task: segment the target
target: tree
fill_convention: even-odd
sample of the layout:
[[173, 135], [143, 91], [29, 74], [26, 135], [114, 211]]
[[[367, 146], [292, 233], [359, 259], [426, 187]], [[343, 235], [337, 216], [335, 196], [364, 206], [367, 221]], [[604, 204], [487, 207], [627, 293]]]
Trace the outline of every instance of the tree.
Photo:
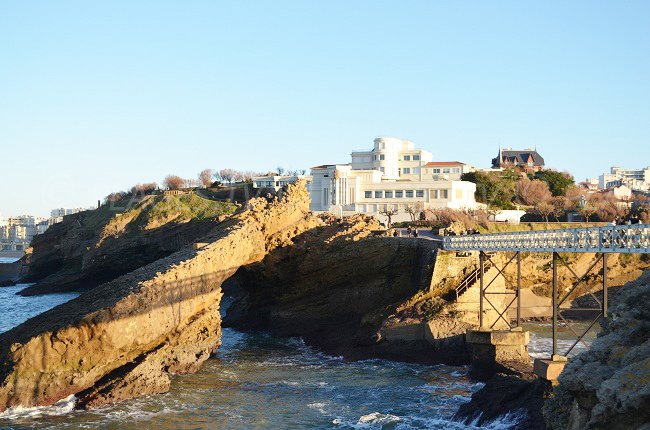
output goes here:
[[418, 202], [414, 204], [410, 204], [406, 206], [406, 212], [409, 213], [412, 222], [415, 222], [420, 216], [420, 214], [423, 210], [423, 204], [420, 202]]
[[297, 171], [299, 175], [304, 176], [306, 174], [306, 170], [305, 169], [301, 169]]
[[490, 207], [500, 209], [514, 209], [513, 201], [515, 196], [515, 187], [518, 177], [512, 171], [505, 171], [503, 172], [492, 172], [488, 173], [482, 172], [469, 172], [462, 175], [461, 180], [472, 182], [476, 184], [476, 188], [475, 197], [478, 202], [485, 203]]
[[568, 200], [563, 196], [556, 196], [551, 199], [551, 203], [553, 207], [553, 211], [552, 213], [554, 217], [556, 222], [559, 222], [560, 217], [565, 214], [566, 209], [568, 204]]
[[583, 216], [586, 222], [589, 222], [591, 216], [597, 213], [602, 203], [601, 199], [598, 194], [592, 194], [586, 198], [585, 203], [578, 208], [579, 213]]
[[546, 169], [535, 173], [535, 178], [547, 183], [549, 189], [553, 196], [561, 196], [566, 195], [567, 190], [571, 187], [575, 185], [574, 179], [568, 172], [560, 172], [550, 169]]
[[211, 169], [204, 169], [198, 174], [198, 178], [200, 182], [203, 186], [208, 187], [212, 184], [212, 178], [215, 172]]
[[282, 166], [278, 166], [277, 168], [276, 166], [276, 171], [279, 176], [282, 176], [284, 174], [285, 170]]
[[[519, 201], [525, 205], [536, 206], [543, 202], [550, 200], [552, 196], [546, 183], [540, 180], [531, 180], [525, 177], [518, 181], [516, 188], [516, 194]], [[550, 210], [550, 205], [545, 208]]]
[[133, 186], [130, 191], [131, 194], [149, 194], [156, 190], [158, 187], [157, 183], [153, 182], [151, 183], [147, 183], [141, 184], [139, 183]]
[[234, 169], [226, 168], [227, 169], [223, 169], [219, 170], [218, 175], [219, 175], [218, 179], [220, 179], [225, 182], [232, 184], [233, 181], [236, 174], [236, 172]]
[[551, 215], [554, 211], [554, 207], [552, 203], [548, 200], [544, 200], [537, 203], [536, 206], [537, 211], [544, 217], [546, 223], [547, 222], [549, 221], [549, 215]]
[[183, 188], [185, 184], [185, 180], [179, 176], [175, 175], [169, 175], [167, 176], [166, 176], [163, 183], [165, 187], [171, 190], [175, 190]]
[[392, 217], [398, 214], [398, 209], [396, 208], [389, 209], [387, 206], [387, 208], [379, 212], [381, 216], [382, 215], [386, 216], [388, 219], [387, 225], [389, 229], [392, 225]]

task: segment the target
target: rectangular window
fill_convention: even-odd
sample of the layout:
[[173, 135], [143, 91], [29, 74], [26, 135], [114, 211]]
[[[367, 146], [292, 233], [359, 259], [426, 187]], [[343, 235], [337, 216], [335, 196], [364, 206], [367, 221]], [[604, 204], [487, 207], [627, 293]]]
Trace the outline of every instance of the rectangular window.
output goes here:
[[429, 191], [430, 199], [438, 199], [438, 190], [431, 190]]
[[450, 168], [443, 168], [443, 173], [450, 173]]
[[410, 161], [411, 159], [410, 155], [404, 155], [403, 160], [406, 161]]
[[413, 155], [413, 161], [419, 161], [420, 159], [420, 155]]
[[438, 174], [440, 173], [440, 169], [439, 168], [435, 168], [434, 170], [433, 168], [433, 173], [436, 174], [436, 173]]
[[367, 198], [372, 198], [372, 192], [370, 191], [365, 191], [364, 193], [364, 197]]
[[395, 193], [395, 197], [398, 198], [403, 198], [403, 191], [401, 190], [396, 190]]
[[410, 174], [411, 170], [410, 168], [403, 168], [402, 171], [403, 174]]
[[454, 168], [452, 169], [453, 173], [460, 173], [460, 168], [456, 167], [458, 168]]
[[416, 190], [416, 197], [420, 198], [424, 197], [424, 190]]
[[413, 167], [413, 172], [414, 174], [418, 174], [420, 173], [420, 169], [419, 167], [415, 167], [414, 169]]
[[448, 199], [448, 190], [441, 190], [441, 198], [444, 199]]
[[406, 198], [413, 198], [414, 193], [413, 190], [406, 190], [405, 193]]
[[392, 198], [393, 196], [393, 192], [391, 191], [386, 190], [384, 193], [386, 199], [387, 198]]
[[374, 197], [377, 198], [382, 198], [383, 196], [383, 191], [375, 191], [374, 193]]
[[385, 160], [385, 155], [383, 154], [380, 155], [380, 160]]

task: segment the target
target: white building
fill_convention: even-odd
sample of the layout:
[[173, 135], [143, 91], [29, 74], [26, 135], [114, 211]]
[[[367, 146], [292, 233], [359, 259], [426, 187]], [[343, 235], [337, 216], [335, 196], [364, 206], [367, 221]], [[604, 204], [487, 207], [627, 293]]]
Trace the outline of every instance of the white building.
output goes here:
[[264, 176], [256, 177], [252, 178], [253, 186], [254, 189], [265, 188], [271, 188], [276, 190], [274, 191], [279, 191], [283, 186], [297, 182], [300, 179], [304, 179], [309, 185], [312, 180], [311, 176], [300, 175], [294, 176], [278, 175], [270, 176]]
[[610, 168], [610, 173], [605, 173], [599, 176], [599, 183], [598, 185], [600, 189], [610, 189], [624, 185], [635, 191], [650, 191], [650, 167], [636, 170], [626, 170], [615, 166]]
[[[393, 220], [410, 219], [406, 209], [413, 205], [421, 210], [432, 208], [475, 209], [477, 204], [474, 198], [476, 187], [474, 183], [459, 180], [463, 172], [471, 167], [458, 162], [440, 163], [432, 163], [432, 154], [422, 149], [415, 149], [412, 142], [391, 137], [375, 138], [373, 150], [352, 152], [352, 162], [348, 164], [325, 165], [313, 167], [311, 171], [313, 181], [310, 188], [311, 202], [311, 209], [315, 211], [328, 211], [339, 214], [361, 212], [377, 216], [384, 210], [398, 210], [398, 215]], [[440, 172], [433, 173], [435, 169], [440, 169]]]

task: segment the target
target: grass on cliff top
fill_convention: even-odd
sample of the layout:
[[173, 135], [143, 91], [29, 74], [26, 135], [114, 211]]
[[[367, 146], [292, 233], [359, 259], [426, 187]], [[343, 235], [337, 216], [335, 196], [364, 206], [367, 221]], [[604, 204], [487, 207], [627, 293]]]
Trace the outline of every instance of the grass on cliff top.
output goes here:
[[172, 221], [177, 223], [193, 220], [205, 220], [215, 218], [222, 215], [230, 215], [235, 212], [236, 207], [233, 203], [227, 202], [216, 201], [203, 198], [193, 193], [188, 194], [163, 196], [155, 196], [152, 202], [146, 205], [142, 205], [141, 212], [134, 221], [136, 225], [145, 228], [152, 228]]
[[91, 216], [91, 223], [104, 224], [102, 236], [117, 235], [129, 230], [153, 229], [171, 222], [182, 223], [195, 220], [199, 221], [212, 219], [224, 215], [231, 215], [238, 207], [232, 203], [211, 200], [201, 197], [193, 192], [184, 194], [178, 195], [153, 195], [147, 196], [137, 202], [124, 201], [113, 205], [104, 205], [96, 210]]

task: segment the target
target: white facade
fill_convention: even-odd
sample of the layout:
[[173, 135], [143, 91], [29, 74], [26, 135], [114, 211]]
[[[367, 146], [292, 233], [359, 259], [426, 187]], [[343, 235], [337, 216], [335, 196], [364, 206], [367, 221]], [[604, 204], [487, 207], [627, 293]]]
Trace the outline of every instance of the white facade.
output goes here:
[[[447, 163], [459, 169], [454, 178], [428, 172], [426, 165], [431, 162], [431, 153], [413, 147], [413, 143], [394, 138], [379, 138], [374, 140], [374, 148], [370, 151], [357, 151], [352, 153], [352, 163], [346, 164], [317, 166], [311, 169], [313, 181], [310, 188], [311, 202], [311, 209], [315, 211], [329, 211], [339, 214], [357, 212], [378, 215], [385, 210], [397, 210], [401, 216], [393, 217], [394, 220], [408, 218], [407, 207], [413, 206], [421, 210], [432, 208], [475, 209], [477, 204], [474, 198], [476, 187], [474, 183], [458, 180], [463, 171], [462, 163]], [[439, 168], [433, 165], [430, 169]]]
[[311, 176], [300, 175], [296, 176], [284, 176], [276, 175], [272, 176], [271, 175], [267, 176], [255, 177], [252, 180], [254, 189], [265, 188], [272, 188], [276, 190], [274, 191], [279, 191], [283, 186], [297, 182], [299, 179], [303, 179], [308, 183], [308, 187], [312, 180]]
[[624, 185], [635, 191], [650, 191], [650, 167], [636, 170], [626, 170], [616, 166], [610, 168], [610, 173], [605, 173], [599, 176], [598, 181], [599, 181], [598, 185], [600, 189], [610, 189]]

